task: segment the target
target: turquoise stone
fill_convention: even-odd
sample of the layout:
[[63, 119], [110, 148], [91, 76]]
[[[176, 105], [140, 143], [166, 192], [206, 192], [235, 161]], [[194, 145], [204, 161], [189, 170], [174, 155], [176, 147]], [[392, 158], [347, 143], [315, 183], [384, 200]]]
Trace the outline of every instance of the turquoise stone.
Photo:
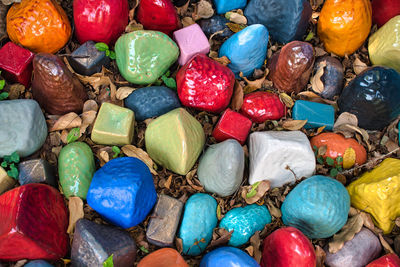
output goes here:
[[247, 3], [247, 0], [213, 0], [214, 4], [215, 4], [216, 8], [218, 14], [223, 14], [229, 11], [236, 9], [241, 9], [245, 7]]
[[333, 106], [314, 102], [301, 100], [297, 100], [293, 108], [292, 112], [292, 116], [294, 120], [307, 120], [307, 124], [303, 127], [306, 129], [317, 128], [325, 126], [325, 130], [332, 130], [334, 123], [334, 116], [335, 112]]

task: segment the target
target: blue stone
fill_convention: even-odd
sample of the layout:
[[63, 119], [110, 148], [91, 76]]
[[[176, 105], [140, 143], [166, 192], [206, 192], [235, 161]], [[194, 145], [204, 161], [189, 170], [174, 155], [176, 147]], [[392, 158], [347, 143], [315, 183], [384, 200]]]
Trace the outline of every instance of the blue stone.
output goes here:
[[87, 196], [87, 201], [90, 206], [107, 220], [114, 224], [123, 228], [130, 228], [142, 222], [151, 210], [155, 203], [157, 198], [152, 176], [147, 165], [137, 158], [129, 157], [124, 157], [111, 160], [107, 163], [94, 174]]
[[393, 69], [384, 67], [372, 67], [362, 72], [355, 78], [344, 88], [340, 97], [337, 102], [339, 107], [340, 112], [348, 112], [357, 116], [358, 120], [358, 126], [368, 130], [380, 130], [385, 127], [400, 114], [400, 74]]
[[221, 39], [229, 37], [234, 34], [227, 26], [226, 23], [227, 23], [231, 22], [225, 18], [225, 17], [217, 15], [215, 15], [210, 18], [200, 20], [199, 24], [201, 28], [205, 34], [208, 38], [214, 33], [222, 31], [222, 33], [217, 34], [214, 38], [217, 40], [221, 40]]
[[219, 57], [225, 56], [232, 62], [227, 66], [230, 68], [237, 78], [239, 78], [239, 72], [243, 72], [244, 77], [252, 74], [255, 69], [259, 69], [263, 65], [266, 58], [268, 41], [269, 36], [267, 28], [260, 24], [256, 24], [247, 27], [236, 33], [224, 42], [221, 47], [219, 53]]
[[223, 14], [229, 11], [236, 9], [241, 9], [245, 7], [247, 3], [247, 0], [213, 0], [214, 4], [215, 4], [216, 8], [218, 14]]
[[47, 262], [43, 260], [34, 260], [32, 261], [31, 261], [24, 265], [24, 267], [53, 267], [53, 265], [52, 265]]
[[91, 41], [87, 41], [74, 51], [68, 59], [69, 62], [74, 71], [82, 75], [90, 76], [92, 74], [101, 72], [103, 66], [107, 67], [109, 65], [110, 61], [109, 57], [107, 57], [105, 51], [99, 51], [95, 46], [95, 42]]
[[214, 267], [218, 266], [231, 267], [259, 267], [260, 265], [253, 258], [243, 251], [237, 248], [231, 247], [220, 247], [208, 253], [203, 257], [199, 267]]
[[334, 112], [335, 114], [334, 108], [330, 105], [324, 104], [308, 101], [301, 100], [297, 100], [293, 108], [292, 113], [292, 118], [295, 120], [307, 120], [307, 124], [303, 127], [306, 129], [318, 128], [324, 126], [325, 126], [325, 130], [332, 130], [334, 123]]
[[302, 38], [306, 32], [310, 18], [312, 14], [312, 9], [308, 0], [251, 0], [245, 9], [244, 14], [248, 20], [249, 25], [254, 24], [263, 24], [268, 28], [272, 39], [280, 43], [287, 43], [294, 40], [302, 40]]
[[230, 232], [233, 231], [231, 238], [228, 244], [232, 246], [240, 246], [246, 243], [250, 238], [256, 231], [260, 231], [264, 229], [265, 225], [271, 223], [271, 216], [266, 206], [262, 205], [253, 204], [245, 207], [241, 207], [235, 208], [229, 211], [223, 218], [220, 223], [219, 228], [223, 228]]
[[213, 230], [217, 225], [218, 220], [217, 217], [217, 201], [209, 195], [202, 193], [196, 193], [189, 198], [186, 203], [183, 217], [178, 237], [182, 239], [183, 247], [183, 253], [187, 255], [196, 256], [202, 253], [212, 238]]
[[134, 91], [126, 98], [124, 103], [126, 107], [134, 111], [136, 120], [141, 121], [153, 117], [160, 116], [176, 108], [181, 107], [178, 96], [175, 92], [168, 88], [163, 86], [154, 86], [148, 87], [140, 88]]
[[334, 179], [320, 175], [315, 175], [299, 183], [286, 197], [281, 207], [283, 224], [294, 227], [300, 230], [307, 236], [312, 239], [321, 238], [326, 238], [331, 236], [337, 232], [343, 227], [347, 220], [350, 207], [350, 198], [346, 189], [341, 183]]

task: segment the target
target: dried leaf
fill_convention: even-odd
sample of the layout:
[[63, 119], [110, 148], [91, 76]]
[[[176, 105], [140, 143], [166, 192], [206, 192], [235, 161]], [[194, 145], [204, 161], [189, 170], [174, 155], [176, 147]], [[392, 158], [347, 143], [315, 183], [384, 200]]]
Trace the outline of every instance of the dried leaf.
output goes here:
[[339, 127], [339, 126], [344, 124], [348, 124], [356, 126], [358, 126], [358, 120], [356, 116], [356, 115], [346, 112], [342, 112], [344, 113], [341, 113], [335, 122], [333, 130], [334, 129], [335, 131], [335, 128]]
[[116, 99], [121, 100], [122, 100], [128, 97], [135, 89], [136, 88], [128, 87], [122, 87], [118, 88], [118, 89], [116, 93]]
[[261, 243], [260, 234], [261, 233], [260, 231], [256, 231], [254, 235], [250, 238], [250, 243], [253, 247], [254, 249], [254, 256], [253, 256], [255, 260], [259, 263], [260, 263], [262, 254], [260, 247]]
[[324, 73], [324, 67], [326, 67], [326, 61], [321, 61], [318, 66], [318, 69], [316, 73], [311, 79], [312, 90], [315, 92], [320, 94], [321, 93], [324, 91], [324, 85], [322, 81], [321, 82], [321, 78]]
[[368, 68], [367, 64], [366, 64], [363, 62], [356, 56], [356, 58], [353, 63], [353, 69], [357, 76], [359, 74], [367, 68]]
[[244, 77], [242, 72], [240, 72], [239, 76], [245, 80], [247, 84], [244, 88], [244, 92], [245, 94], [250, 93], [258, 89], [262, 88], [262, 86], [270, 70], [266, 69], [263, 76], [259, 79], [257, 79], [253, 81], [248, 80], [246, 77]]
[[239, 24], [233, 23], [226, 23], [227, 27], [233, 32], [236, 33], [242, 30], [244, 27]]
[[363, 220], [362, 215], [358, 214], [354, 216], [350, 218], [349, 218], [347, 222], [340, 231], [340, 232], [334, 235], [332, 240], [329, 244], [329, 252], [331, 253], [335, 253], [339, 251], [344, 245], [346, 241], [352, 240], [355, 235], [356, 234], [361, 231], [363, 224]]
[[14, 99], [18, 99], [25, 91], [25, 86], [21, 84], [17, 83], [15, 84], [10, 85], [8, 90], [9, 92], [8, 99], [12, 100]]
[[197, 3], [194, 15], [195, 16], [194, 20], [196, 20], [202, 18], [209, 18], [213, 16], [214, 12], [214, 10], [210, 2], [203, 0], [201, 0]]
[[343, 167], [344, 169], [348, 169], [355, 165], [356, 158], [356, 154], [354, 149], [350, 147], [346, 149], [344, 154], [343, 155]]
[[183, 251], [183, 243], [182, 239], [181, 239], [177, 237], [175, 239], [175, 243], [177, 251], [181, 254]]
[[97, 112], [98, 110], [98, 105], [96, 101], [94, 100], [88, 100], [84, 103], [83, 107], [83, 111], [81, 112], [85, 113], [84, 112], [92, 110]]
[[72, 234], [74, 231], [75, 225], [78, 220], [84, 217], [83, 202], [81, 198], [77, 197], [69, 197], [68, 208], [69, 206], [69, 223], [67, 231], [68, 234]]
[[99, 155], [102, 161], [104, 161], [106, 163], [110, 160], [109, 157], [109, 155], [107, 151], [101, 151]]
[[247, 24], [247, 18], [244, 16], [240, 14], [233, 12], [227, 12], [224, 16], [232, 22], [238, 24]]
[[229, 241], [233, 232], [233, 230], [229, 232], [225, 229], [223, 228], [219, 228], [215, 231], [217, 232], [219, 237], [215, 240], [212, 240], [209, 246], [208, 245], [208, 249], [224, 245], [226, 245]]
[[245, 248], [245, 250], [252, 258], [254, 254], [254, 247], [253, 246], [249, 246]]
[[280, 93], [279, 96], [280, 100], [285, 104], [287, 108], [292, 108], [294, 106], [294, 102], [292, 98], [290, 96], [285, 93]]
[[193, 169], [193, 170], [188, 173], [187, 172], [186, 179], [187, 183], [194, 189], [197, 191], [204, 191], [204, 188], [201, 186], [195, 185], [192, 180], [192, 179], [196, 173], [197, 171], [197, 169]]
[[[270, 181], [264, 180], [258, 183], [256, 188], [254, 188], [254, 185], [246, 186], [242, 187], [241, 191], [241, 195], [244, 200], [245, 200], [247, 204], [251, 204], [255, 203], [263, 197], [269, 189], [270, 187]], [[252, 191], [255, 191], [255, 194], [249, 196], [248, 193]]]
[[130, 32], [141, 30], [145, 29], [144, 28], [142, 24], [136, 22], [136, 20], [131, 20], [127, 26], [125, 28], [125, 32], [129, 33]]
[[167, 180], [164, 184], [164, 187], [170, 189], [170, 186], [172, 182], [172, 175], [170, 175]]
[[316, 245], [315, 247], [316, 263], [316, 267], [324, 267], [324, 263], [326, 258], [326, 254], [325, 252], [320, 246]]
[[60, 117], [50, 129], [49, 132], [55, 131], [73, 128], [78, 127], [80, 127], [82, 123], [82, 119], [75, 113], [74, 112], [70, 112], [70, 113], [64, 115]]
[[191, 1], [189, 0], [186, 1], [188, 2], [184, 3], [186, 4], [180, 7], [177, 7], [177, 11], [178, 15], [183, 16], [184, 16], [187, 11], [188, 8]]
[[389, 244], [383, 237], [381, 233], [379, 235], [379, 239], [386, 253], [395, 253], [394, 251]]
[[153, 175], [157, 175], [157, 172], [153, 169], [154, 164], [152, 160], [146, 152], [140, 148], [138, 148], [132, 145], [126, 145], [121, 148], [121, 149], [124, 154], [129, 157], [134, 157], [138, 158], [144, 162], [148, 167]]
[[9, 5], [13, 3], [19, 3], [22, 1], [20, 0], [1, 0], [1, 2], [5, 5]]
[[304, 91], [297, 94], [299, 96], [303, 96], [309, 99], [317, 98], [321, 98], [321, 97], [314, 93], [310, 91]]
[[365, 227], [373, 231], [375, 228], [375, 227], [370, 214], [364, 212], [360, 212], [361, 216], [363, 219], [363, 223]]
[[282, 125], [282, 126], [284, 129], [294, 131], [299, 130], [304, 127], [304, 126], [307, 122], [307, 120], [285, 120]]
[[96, 118], [97, 114], [97, 112], [93, 110], [90, 110], [85, 112], [81, 115], [82, 117], [82, 124], [80, 128], [80, 133], [81, 135], [87, 131], [85, 130], [89, 127], [88, 126], [93, 124]]
[[271, 215], [276, 218], [281, 218], [282, 216], [281, 210], [276, 207], [275, 206], [271, 199], [268, 199], [267, 202], [268, 210], [269, 210]]
[[235, 79], [234, 91], [232, 99], [231, 106], [232, 110], [239, 111], [243, 103], [243, 100], [244, 94], [242, 85], [236, 80]]
[[194, 18], [189, 17], [185, 17], [181, 19], [181, 24], [182, 22], [183, 27], [186, 27], [196, 23], [193, 19]]
[[212, 59], [225, 66], [226, 66], [232, 62], [225, 56], [221, 57], [222, 58], [217, 57], [213, 57], [211, 56]]

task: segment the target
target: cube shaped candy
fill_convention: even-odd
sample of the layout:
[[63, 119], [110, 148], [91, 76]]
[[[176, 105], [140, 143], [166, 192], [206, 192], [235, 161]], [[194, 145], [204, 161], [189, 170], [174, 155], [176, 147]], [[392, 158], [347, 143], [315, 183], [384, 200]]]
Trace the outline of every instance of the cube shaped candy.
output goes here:
[[110, 59], [106, 55], [105, 51], [99, 51], [95, 46], [95, 42], [91, 41], [87, 41], [72, 53], [68, 60], [74, 70], [78, 73], [84, 75], [89, 76], [95, 73], [101, 72], [102, 66], [106, 66], [110, 63]]

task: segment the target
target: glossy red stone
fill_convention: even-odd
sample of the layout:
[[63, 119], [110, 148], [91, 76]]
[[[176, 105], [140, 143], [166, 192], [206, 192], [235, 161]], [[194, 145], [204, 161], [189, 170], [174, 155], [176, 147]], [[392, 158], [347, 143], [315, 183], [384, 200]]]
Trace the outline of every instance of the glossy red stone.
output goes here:
[[261, 262], [261, 267], [316, 267], [316, 258], [314, 248], [313, 246], [306, 236], [299, 230], [293, 227], [286, 227], [276, 230], [264, 239], [263, 252]]
[[145, 30], [153, 30], [160, 31], [168, 35], [173, 31], [181, 27], [180, 21], [174, 6], [170, 0], [141, 0], [139, 5], [137, 9], [137, 21], [143, 25]]
[[239, 112], [251, 119], [254, 123], [262, 123], [268, 120], [277, 120], [281, 118], [286, 115], [286, 107], [281, 101], [278, 95], [270, 92], [258, 91], [246, 95], [244, 98], [243, 104]]
[[372, 4], [372, 16], [373, 22], [377, 24], [379, 28], [380, 27], [384, 25], [384, 24], [392, 18], [398, 15], [400, 15], [400, 1], [398, 0], [373, 0], [371, 4]]
[[75, 27], [75, 33], [78, 41], [82, 44], [88, 41], [103, 42], [109, 44], [113, 44], [120, 36], [124, 31], [129, 21], [129, 5], [127, 0], [73, 0], [73, 12]]
[[252, 121], [246, 117], [237, 112], [233, 111], [228, 108], [222, 115], [211, 135], [219, 142], [229, 139], [234, 139], [238, 141], [242, 145], [244, 145], [252, 125]]
[[27, 88], [30, 86], [32, 74], [32, 61], [34, 57], [34, 54], [28, 50], [17, 45], [12, 42], [7, 42], [0, 50], [0, 69], [3, 69], [2, 75], [7, 81], [12, 82], [16, 82], [22, 84]]
[[202, 54], [199, 54], [195, 56], [179, 70], [176, 76], [177, 88], [179, 98], [184, 106], [191, 107], [209, 112], [218, 113], [225, 109], [228, 105], [232, 96], [235, 79], [232, 71], [228, 67], [224, 66]]
[[11, 261], [17, 261], [23, 259], [33, 259], [56, 260], [65, 256], [68, 250], [68, 237], [66, 233], [68, 225], [68, 215], [63, 198], [59, 192], [51, 186], [36, 183], [21, 186], [5, 193], [0, 196], [0, 260]]
[[400, 267], [400, 259], [397, 255], [392, 253], [393, 254], [388, 254], [377, 259], [365, 266], [368, 267]]

